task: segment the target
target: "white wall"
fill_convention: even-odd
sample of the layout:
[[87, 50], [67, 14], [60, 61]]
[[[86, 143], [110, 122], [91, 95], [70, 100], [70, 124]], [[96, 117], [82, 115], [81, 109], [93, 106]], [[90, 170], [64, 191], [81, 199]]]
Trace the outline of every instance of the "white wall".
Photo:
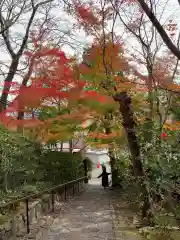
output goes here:
[[104, 163], [106, 163], [110, 161], [109, 156], [107, 154], [103, 154], [91, 153], [85, 153], [86, 157], [88, 157], [92, 161], [94, 165], [97, 165], [98, 161], [104, 161]]

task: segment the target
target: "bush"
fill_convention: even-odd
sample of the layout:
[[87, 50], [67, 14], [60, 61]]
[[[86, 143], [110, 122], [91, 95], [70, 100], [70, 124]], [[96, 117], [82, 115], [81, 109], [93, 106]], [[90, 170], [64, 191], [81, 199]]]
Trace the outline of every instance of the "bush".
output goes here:
[[4, 203], [9, 201], [32, 193], [36, 193], [52, 186], [76, 179], [84, 175], [83, 164], [82, 158], [80, 152], [74, 155], [69, 152], [63, 152], [44, 150], [41, 145], [30, 140], [18, 133], [8, 131], [8, 130], [1, 126], [0, 127], [0, 186], [1, 190], [0, 195], [0, 203]]
[[60, 184], [65, 182], [70, 181], [83, 176], [84, 173], [83, 168], [82, 159], [80, 155], [73, 155], [72, 153], [68, 152], [49, 151], [44, 153], [42, 157], [40, 167], [44, 168], [44, 176], [42, 180], [46, 182], [51, 182], [54, 184]]

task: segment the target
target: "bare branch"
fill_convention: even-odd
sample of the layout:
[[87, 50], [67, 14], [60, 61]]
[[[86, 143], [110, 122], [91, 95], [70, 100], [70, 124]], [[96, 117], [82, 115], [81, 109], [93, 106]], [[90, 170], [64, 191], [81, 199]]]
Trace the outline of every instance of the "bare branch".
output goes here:
[[[16, 5], [12, 5], [11, 8], [7, 14], [7, 18], [6, 18], [3, 23], [1, 20], [0, 25], [0, 34], [2, 34], [15, 24], [21, 15], [24, 9], [26, 2], [27, 1], [24, 1], [22, 7], [21, 7], [19, 12], [17, 13], [13, 13], [12, 15], [12, 11], [15, 6]], [[1, 1], [0, 6], [0, 16], [2, 16], [2, 9], [3, 5], [5, 2], [6, 1]]]
[[149, 7], [144, 0], [137, 0], [139, 3], [141, 7], [148, 17], [154, 26], [157, 30], [163, 40], [166, 45], [177, 58], [180, 59], [180, 51], [173, 43], [163, 27], [160, 23], [157, 18], [153, 12]]
[[[12, 58], [16, 55], [15, 54], [13, 50], [9, 40], [9, 36], [8, 27], [7, 27], [6, 31], [4, 31], [1, 33], [5, 43], [8, 51]], [[6, 23], [5, 18], [4, 20], [1, 12], [0, 10], [0, 22], [1, 26], [6, 26]]]

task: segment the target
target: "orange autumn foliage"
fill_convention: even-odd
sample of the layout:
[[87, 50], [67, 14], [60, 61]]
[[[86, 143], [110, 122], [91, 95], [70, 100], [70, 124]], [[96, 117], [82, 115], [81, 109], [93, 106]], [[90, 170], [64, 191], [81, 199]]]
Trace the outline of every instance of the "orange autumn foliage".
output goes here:
[[93, 138], [102, 139], [106, 140], [113, 139], [122, 135], [122, 132], [120, 131], [116, 131], [112, 132], [108, 134], [97, 132], [90, 132], [88, 135], [89, 138]]
[[[127, 69], [127, 63], [124, 57], [120, 57], [120, 54], [124, 52], [123, 51], [122, 44], [120, 43], [114, 44], [110, 39], [105, 45], [103, 42], [103, 38], [102, 41], [100, 39], [101, 44], [95, 41], [91, 48], [89, 49], [88, 50], [88, 54], [84, 54], [84, 62], [88, 62], [92, 63], [90, 71], [95, 74], [104, 76], [106, 74], [111, 74], [119, 72], [119, 70], [124, 71], [128, 70]], [[82, 66], [81, 69], [84, 74], [88, 72], [88, 68], [86, 66]]]

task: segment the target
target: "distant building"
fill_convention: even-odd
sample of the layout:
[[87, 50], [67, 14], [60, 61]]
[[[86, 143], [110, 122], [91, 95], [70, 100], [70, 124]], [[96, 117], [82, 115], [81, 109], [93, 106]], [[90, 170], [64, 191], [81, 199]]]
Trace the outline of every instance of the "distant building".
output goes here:
[[86, 157], [87, 157], [92, 161], [93, 165], [97, 165], [98, 162], [102, 162], [102, 160], [105, 164], [110, 162], [110, 159], [108, 155], [108, 150], [105, 149], [100, 151], [99, 150], [95, 150], [87, 149], [86, 154], [85, 152]]

